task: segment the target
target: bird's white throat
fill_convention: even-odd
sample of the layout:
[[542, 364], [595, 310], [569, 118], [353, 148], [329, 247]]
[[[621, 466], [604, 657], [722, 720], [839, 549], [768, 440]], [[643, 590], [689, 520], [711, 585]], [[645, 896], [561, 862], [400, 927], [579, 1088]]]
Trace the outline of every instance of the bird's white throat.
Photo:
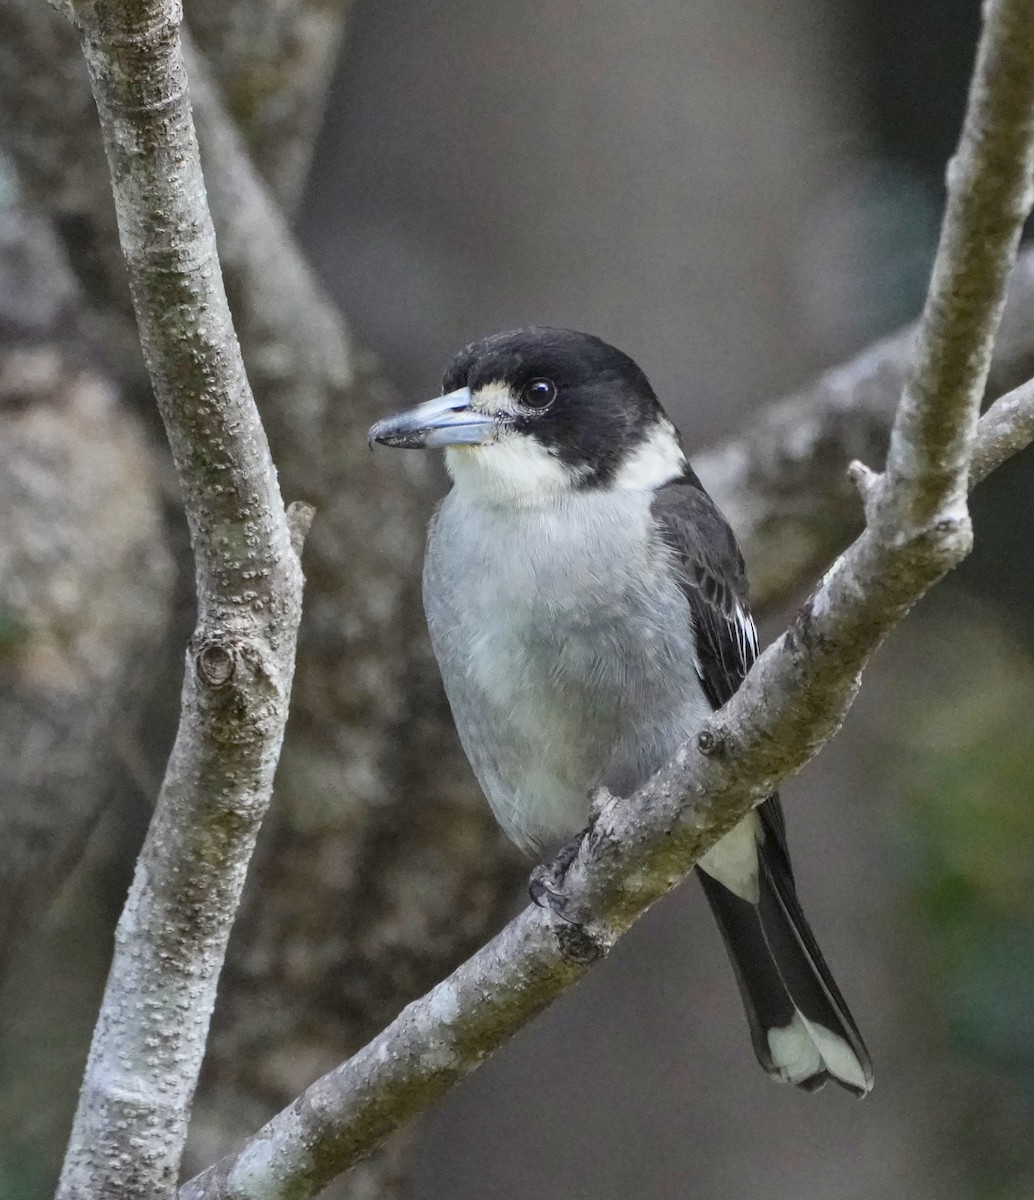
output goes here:
[[[445, 454], [446, 467], [455, 485], [469, 499], [492, 506], [537, 506], [557, 503], [583, 484], [590, 468], [567, 463], [533, 436], [505, 431], [496, 441], [481, 445], [448, 447]], [[687, 461], [674, 428], [668, 420], [661, 420], [647, 437], [628, 450], [624, 460], [606, 486], [610, 489], [652, 491], [682, 475], [686, 468]]]
[[456, 487], [471, 500], [491, 506], [536, 506], [556, 502], [577, 487], [579, 476], [533, 437], [512, 433], [504, 434], [496, 441], [484, 445], [449, 447], [445, 455], [446, 467]]

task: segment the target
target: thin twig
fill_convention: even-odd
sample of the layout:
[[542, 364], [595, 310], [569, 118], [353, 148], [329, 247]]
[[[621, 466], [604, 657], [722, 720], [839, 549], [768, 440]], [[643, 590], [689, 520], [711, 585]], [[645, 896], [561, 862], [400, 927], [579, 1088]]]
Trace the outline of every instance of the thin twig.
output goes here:
[[222, 961], [258, 827], [269, 801], [287, 714], [301, 601], [301, 571], [261, 423], [244, 371], [224, 292], [194, 133], [179, 38], [180, 10], [175, 0], [100, 0], [76, 5], [75, 16], [100, 117], [123, 250], [145, 357], [180, 477], [196, 562], [199, 619], [187, 654], [180, 725], [153, 819], [116, 934], [115, 952], [59, 1187], [60, 1200], [118, 1196], [127, 1200], [156, 1200], [173, 1194]]
[[[299, 1200], [313, 1195], [391, 1131], [468, 1073], [521, 1025], [579, 977], [652, 902], [682, 879], [694, 861], [781, 781], [801, 767], [837, 731], [856, 693], [861, 670], [889, 631], [921, 596], [969, 551], [969, 522], [957, 480], [966, 488], [974, 431], [1006, 275], [1024, 218], [1034, 140], [1034, 0], [994, 0], [986, 6], [985, 28], [926, 317], [920, 329], [916, 371], [901, 401], [889, 471], [869, 492], [881, 500], [878, 519], [869, 500], [870, 526], [836, 562], [785, 634], [761, 656], [739, 690], [699, 737], [632, 797], [604, 803], [572, 863], [555, 877], [555, 903], [527, 909], [498, 936], [346, 1063], [322, 1078], [253, 1137], [239, 1153], [198, 1176], [181, 1190], [181, 1200]], [[1030, 397], [988, 415], [986, 464], [1021, 443], [1030, 428]]]
[[988, 410], [980, 420], [970, 462], [970, 488], [980, 482], [1009, 458], [1034, 441], [1034, 379], [1001, 396]]

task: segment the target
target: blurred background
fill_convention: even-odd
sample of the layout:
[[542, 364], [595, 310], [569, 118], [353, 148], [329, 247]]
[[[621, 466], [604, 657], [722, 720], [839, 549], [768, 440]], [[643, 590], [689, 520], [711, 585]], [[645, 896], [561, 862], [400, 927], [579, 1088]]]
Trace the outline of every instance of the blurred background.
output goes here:
[[[296, 695], [274, 803], [228, 963], [192, 1131], [190, 1171], [232, 1146], [477, 946], [522, 902], [526, 869], [496, 831], [457, 748], [424, 638], [417, 590], [424, 524], [445, 480], [419, 455], [366, 454], [365, 427], [394, 404], [433, 396], [451, 353], [482, 333], [531, 321], [589, 329], [622, 347], [645, 368], [694, 452], [751, 428], [763, 407], [915, 316], [921, 303], [978, 30], [978, 0], [653, 0], [480, 0], [294, 0], [187, 0], [192, 88], [228, 291], [287, 497], [317, 503]], [[976, 493], [976, 553], [890, 640], [841, 736], [785, 793], [801, 896], [870, 1047], [878, 1083], [867, 1100], [775, 1088], [755, 1065], [731, 970], [693, 882], [656, 907], [590, 976], [421, 1121], [331, 1191], [340, 1198], [785, 1198], [1017, 1200], [1034, 1195], [1034, 758], [1032, 754], [1034, 517], [1027, 452]], [[0, 0], [0, 1195], [9, 1200], [45, 1198], [55, 1181], [119, 910], [174, 728], [181, 657], [193, 616], [189, 556], [175, 485], [130, 325], [96, 123], [71, 32], [43, 0]], [[760, 602], [764, 633], [774, 634], [817, 572]]]

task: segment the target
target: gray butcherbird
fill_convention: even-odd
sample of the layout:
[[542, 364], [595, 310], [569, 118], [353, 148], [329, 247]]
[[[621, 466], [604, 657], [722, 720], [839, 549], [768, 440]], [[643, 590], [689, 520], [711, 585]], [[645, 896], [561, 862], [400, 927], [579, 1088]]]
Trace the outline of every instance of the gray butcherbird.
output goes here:
[[[462, 350], [445, 373], [443, 396], [373, 425], [370, 440], [406, 449], [443, 447], [453, 486], [431, 522], [423, 576], [424, 604], [435, 654], [465, 752], [502, 828], [523, 851], [540, 858], [584, 829], [594, 788], [626, 797], [647, 780], [738, 687], [759, 650], [742, 561], [734, 536], [687, 462], [679, 437], [637, 364], [598, 338], [570, 330], [531, 327], [489, 337]], [[758, 1059], [769, 1075], [813, 1091], [830, 1078], [860, 1096], [872, 1087], [872, 1066], [859, 1032], [821, 955], [796, 896], [779, 799], [773, 794], [700, 860], [697, 871], [731, 957]]]

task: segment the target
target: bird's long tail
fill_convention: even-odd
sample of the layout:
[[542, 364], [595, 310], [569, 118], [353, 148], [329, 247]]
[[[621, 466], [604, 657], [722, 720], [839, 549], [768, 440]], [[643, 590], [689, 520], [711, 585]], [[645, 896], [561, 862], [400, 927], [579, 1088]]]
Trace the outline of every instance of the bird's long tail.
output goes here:
[[856, 1025], [825, 962], [799, 903], [781, 832], [770, 820], [761, 822], [766, 834], [758, 843], [758, 903], [743, 899], [703, 870], [697, 872], [727, 948], [743, 1000], [757, 1058], [772, 1077], [814, 1092], [830, 1078], [858, 1096], [863, 1096], [873, 1087], [872, 1065]]

